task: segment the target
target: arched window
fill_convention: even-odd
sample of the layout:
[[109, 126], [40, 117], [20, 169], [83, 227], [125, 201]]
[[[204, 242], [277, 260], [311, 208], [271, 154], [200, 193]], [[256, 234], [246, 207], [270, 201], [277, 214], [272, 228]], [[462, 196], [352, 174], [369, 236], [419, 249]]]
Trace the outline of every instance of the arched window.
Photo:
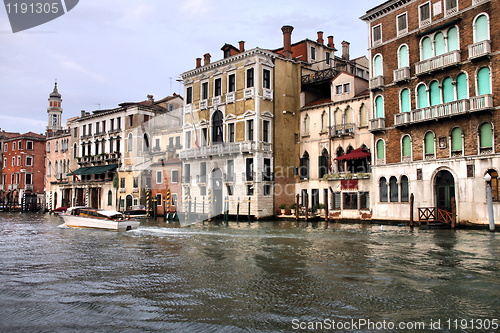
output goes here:
[[400, 182], [401, 196], [401, 202], [409, 202], [409, 183], [408, 178], [406, 175], [402, 175], [401, 178]]
[[429, 131], [429, 132], [426, 133], [424, 139], [425, 153], [426, 157], [429, 157], [434, 156], [435, 151], [434, 134], [434, 133]]
[[438, 32], [434, 37], [435, 53], [436, 56], [442, 55], [442, 54], [446, 53], [446, 48], [444, 35], [442, 32]]
[[322, 153], [319, 157], [318, 166], [319, 166], [318, 171], [318, 177], [319, 179], [323, 178], [324, 175], [328, 174], [329, 170], [329, 155], [327, 150], [325, 149], [323, 149]]
[[424, 108], [429, 106], [429, 102], [427, 90], [426, 86], [424, 84], [420, 84], [417, 89], [418, 107], [419, 109]]
[[364, 127], [368, 125], [368, 114], [366, 106], [363, 104], [360, 109], [360, 127]]
[[375, 99], [375, 118], [384, 118], [384, 108], [383, 97], [381, 96], [377, 96]]
[[305, 136], [309, 135], [309, 124], [310, 120], [308, 114], [306, 114], [303, 121], [303, 135]]
[[489, 19], [487, 15], [485, 14], [479, 14], [481, 15], [477, 16], [474, 22], [473, 27], [473, 35], [474, 43], [477, 43], [485, 40], [489, 40], [490, 38], [489, 23]]
[[334, 113], [335, 127], [335, 134], [340, 134], [342, 133], [343, 125], [343, 116], [342, 111], [338, 108], [337, 108]]
[[128, 136], [128, 152], [131, 152], [133, 149], [133, 137], [132, 133], [129, 133]]
[[378, 54], [374, 57], [373, 62], [373, 69], [374, 77], [383, 75], [383, 71], [382, 56], [379, 54]]
[[385, 148], [384, 141], [380, 139], [379, 139], [376, 144], [376, 146], [377, 160], [381, 160], [385, 159]]
[[478, 96], [487, 94], [491, 94], [491, 86], [490, 73], [490, 69], [487, 67], [482, 67], [477, 73], [477, 86]]
[[479, 137], [480, 145], [480, 152], [488, 152], [492, 150], [493, 145], [492, 124], [490, 123], [484, 123], [480, 126], [479, 130], [479, 134], [480, 138]]
[[325, 133], [326, 131], [327, 133], [328, 121], [328, 115], [326, 111], [323, 111], [322, 115], [321, 116], [321, 132]]
[[52, 176], [52, 164], [50, 160], [48, 163], [47, 172], [47, 176], [50, 177]]
[[107, 201], [108, 206], [111, 206], [112, 204], [112, 192], [110, 189], [108, 192], [108, 203]]
[[348, 106], [345, 112], [345, 123], [346, 127], [345, 128], [346, 132], [351, 133], [353, 132], [354, 117], [353, 113], [353, 109], [349, 106]]
[[491, 180], [490, 182], [492, 193], [492, 197], [493, 201], [500, 201], [499, 186], [498, 172], [496, 170], [492, 169], [491, 169], [486, 172], [491, 176]]
[[215, 144], [223, 142], [223, 115], [221, 111], [217, 110], [213, 113], [212, 118], [212, 144]]
[[398, 202], [399, 200], [399, 193], [397, 181], [396, 177], [392, 176], [391, 176], [389, 181], [390, 199], [391, 202]]
[[302, 158], [300, 160], [300, 168], [299, 173], [300, 179], [308, 179], [309, 177], [309, 155], [307, 151], [305, 151]]
[[455, 100], [455, 96], [453, 84], [453, 81], [451, 77], [448, 77], [443, 80], [443, 88], [442, 86], [443, 92], [443, 103], [446, 103], [451, 102]]
[[408, 88], [406, 88], [401, 91], [400, 98], [401, 112], [410, 112], [411, 107], [410, 106], [410, 92]]
[[433, 57], [432, 42], [430, 38], [431, 37], [425, 37], [421, 42], [421, 60], [425, 60], [429, 59]]
[[149, 151], [150, 144], [149, 141], [149, 137], [147, 133], [144, 133], [143, 138], [143, 151]]
[[47, 145], [47, 153], [50, 153], [51, 147], [50, 146], [50, 142], [48, 142]]
[[430, 96], [431, 106], [433, 106], [441, 104], [441, 93], [440, 89], [439, 84], [437, 81], [433, 81], [430, 85]]
[[388, 191], [387, 182], [385, 177], [381, 177], [379, 181], [379, 190], [380, 202], [388, 202]]
[[74, 159], [77, 158], [78, 154], [77, 145], [78, 144], [74, 143], [73, 148], [73, 157]]
[[408, 47], [405, 45], [401, 45], [398, 51], [398, 68], [410, 67], [409, 66], [409, 58]]
[[457, 100], [468, 99], [469, 97], [469, 92], [467, 76], [465, 73], [462, 73], [457, 76]]
[[451, 148], [452, 154], [462, 153], [463, 145], [462, 135], [462, 131], [460, 127], [455, 127], [451, 132]]
[[411, 139], [409, 135], [405, 135], [402, 140], [402, 152], [403, 160], [410, 160], [411, 158], [412, 149], [411, 144]]
[[454, 51], [455, 50], [459, 50], [459, 46], [458, 29], [455, 27], [453, 27], [448, 30], [448, 52]]
[[54, 174], [56, 178], [59, 172], [58, 165], [58, 161], [55, 161], [54, 166]]
[[[337, 171], [339, 172], [343, 172], [344, 170], [344, 162], [342, 161], [337, 160]], [[336, 157], [339, 157], [344, 155], [344, 151], [342, 147], [339, 147], [336, 152]]]

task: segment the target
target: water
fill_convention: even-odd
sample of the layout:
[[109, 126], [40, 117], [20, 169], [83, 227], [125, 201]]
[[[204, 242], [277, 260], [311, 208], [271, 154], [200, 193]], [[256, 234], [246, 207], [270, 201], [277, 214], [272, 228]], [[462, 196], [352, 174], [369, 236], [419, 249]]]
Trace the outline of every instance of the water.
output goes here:
[[[482, 231], [418, 231], [411, 231], [406, 227], [331, 224], [327, 230], [323, 224], [299, 224], [285, 222], [245, 223], [216, 226], [199, 225], [183, 228], [150, 222], [131, 232], [115, 232], [61, 227], [62, 220], [57, 216], [0, 213], [0, 331], [51, 332], [288, 332], [312, 325], [365, 321], [374, 325], [420, 322], [426, 324], [424, 331], [430, 331], [431, 324], [440, 324], [441, 331], [458, 332], [493, 331], [478, 328], [478, 323], [469, 320], [500, 320], [500, 242], [497, 235]], [[379, 330], [383, 332], [403, 332], [397, 326]], [[356, 327], [352, 331], [369, 332], [375, 327]], [[462, 319], [467, 320], [462, 328], [454, 329]]]

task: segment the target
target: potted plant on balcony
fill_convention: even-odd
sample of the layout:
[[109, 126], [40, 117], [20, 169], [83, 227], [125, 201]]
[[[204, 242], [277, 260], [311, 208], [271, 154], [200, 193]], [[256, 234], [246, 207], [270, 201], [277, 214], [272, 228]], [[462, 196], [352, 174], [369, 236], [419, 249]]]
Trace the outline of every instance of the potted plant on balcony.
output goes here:
[[280, 210], [280, 214], [283, 215], [285, 214], [286, 205], [284, 204], [279, 205], [278, 207]]
[[313, 209], [315, 210], [317, 215], [322, 215], [324, 213], [325, 205], [321, 203], [317, 203], [319, 204], [314, 205]]
[[295, 215], [296, 207], [296, 203], [294, 203], [291, 205], [290, 206], [291, 215]]

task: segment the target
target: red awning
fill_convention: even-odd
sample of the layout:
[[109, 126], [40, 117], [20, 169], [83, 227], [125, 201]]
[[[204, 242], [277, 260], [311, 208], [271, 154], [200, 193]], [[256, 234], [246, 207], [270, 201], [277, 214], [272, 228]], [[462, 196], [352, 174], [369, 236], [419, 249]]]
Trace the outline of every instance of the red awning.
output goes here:
[[371, 155], [366, 149], [360, 148], [356, 148], [358, 149], [355, 149], [348, 154], [335, 158], [335, 160], [339, 161], [350, 160], [360, 159], [369, 158], [371, 157]]

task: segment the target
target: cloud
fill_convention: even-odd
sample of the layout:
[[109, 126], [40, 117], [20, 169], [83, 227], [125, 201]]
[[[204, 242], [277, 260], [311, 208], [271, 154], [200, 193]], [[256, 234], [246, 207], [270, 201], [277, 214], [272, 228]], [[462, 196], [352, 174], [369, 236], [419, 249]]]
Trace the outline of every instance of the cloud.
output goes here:
[[206, 14], [210, 11], [211, 7], [209, 5], [210, 2], [206, 0], [186, 0], [188, 1], [184, 1], [181, 7], [181, 11], [185, 14], [184, 15], [193, 17], [198, 16], [202, 16]]

